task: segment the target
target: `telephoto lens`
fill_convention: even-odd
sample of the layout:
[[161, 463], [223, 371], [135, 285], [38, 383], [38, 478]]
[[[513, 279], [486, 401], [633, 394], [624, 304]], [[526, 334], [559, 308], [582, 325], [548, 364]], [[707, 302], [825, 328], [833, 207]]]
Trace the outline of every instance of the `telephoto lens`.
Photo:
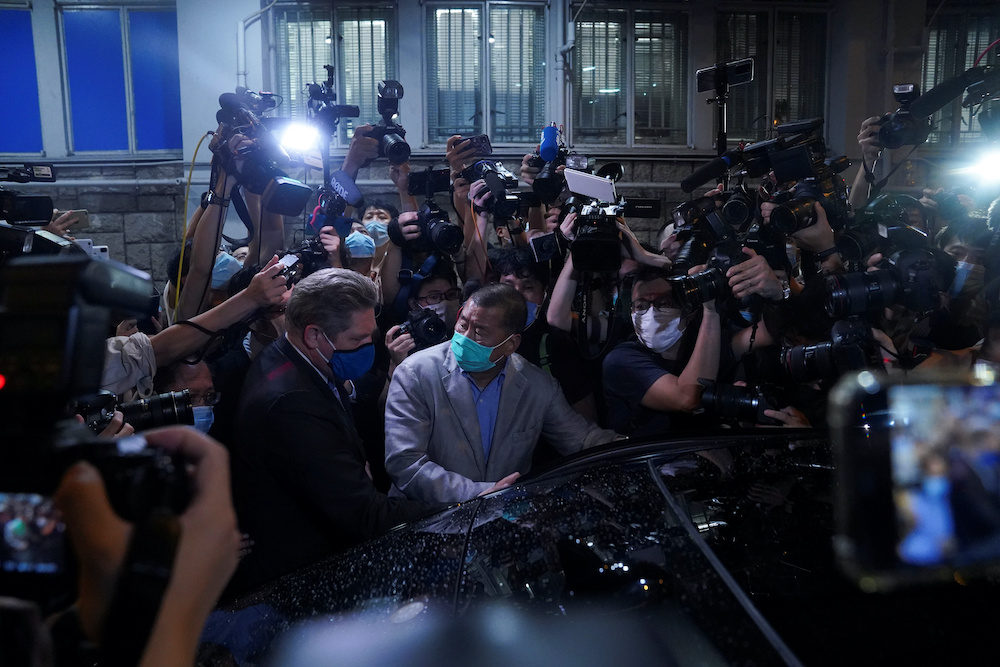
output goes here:
[[760, 386], [750, 386], [742, 387], [730, 385], [721, 385], [711, 380], [699, 379], [699, 383], [703, 385], [702, 406], [720, 418], [765, 425], [781, 425], [779, 421], [765, 415], [764, 410], [778, 410], [776, 397], [770, 395]]
[[126, 420], [137, 432], [163, 426], [182, 424], [194, 425], [194, 418], [189, 391], [186, 389], [181, 391], [164, 393], [148, 398], [134, 400], [120, 405], [119, 409], [123, 414]]
[[831, 275], [826, 278], [827, 292], [826, 311], [830, 316], [839, 318], [862, 313], [898, 303], [901, 297], [901, 287], [894, 271], [885, 269], [875, 271], [835, 275]]
[[693, 311], [706, 302], [719, 298], [728, 292], [728, 282], [723, 272], [714, 267], [689, 276], [676, 276], [669, 279], [673, 286], [673, 293], [679, 304], [687, 311]]
[[814, 199], [792, 199], [774, 208], [769, 217], [770, 223], [786, 234], [790, 234], [815, 224], [817, 217]]

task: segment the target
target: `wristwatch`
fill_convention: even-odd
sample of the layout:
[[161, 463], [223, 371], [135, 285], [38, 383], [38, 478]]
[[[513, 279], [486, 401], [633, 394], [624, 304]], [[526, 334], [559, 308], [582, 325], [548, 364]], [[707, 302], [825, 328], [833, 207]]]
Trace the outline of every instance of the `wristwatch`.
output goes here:
[[782, 300], [786, 300], [790, 298], [791, 294], [790, 284], [787, 279], [781, 279], [780, 281], [782, 289]]

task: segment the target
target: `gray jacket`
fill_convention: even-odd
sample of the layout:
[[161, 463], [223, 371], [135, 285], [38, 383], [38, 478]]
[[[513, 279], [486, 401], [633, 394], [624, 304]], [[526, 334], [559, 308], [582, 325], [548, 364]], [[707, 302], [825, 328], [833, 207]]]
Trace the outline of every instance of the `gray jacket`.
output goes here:
[[451, 351], [449, 341], [412, 355], [396, 369], [389, 389], [385, 414], [386, 469], [395, 483], [392, 495], [401, 492], [408, 497], [425, 501], [458, 502], [469, 500], [513, 472], [526, 473], [530, 468], [533, 452], [540, 435], [544, 435], [560, 453], [567, 454], [616, 439], [617, 434], [588, 422], [569, 406], [557, 382], [547, 373], [516, 354], [508, 357], [489, 461], [485, 460], [470, 380], [464, 376]]

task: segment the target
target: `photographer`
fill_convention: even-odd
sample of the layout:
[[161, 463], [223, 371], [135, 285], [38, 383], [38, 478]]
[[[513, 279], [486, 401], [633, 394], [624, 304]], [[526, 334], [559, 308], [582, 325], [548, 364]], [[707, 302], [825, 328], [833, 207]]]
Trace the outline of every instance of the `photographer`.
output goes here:
[[623, 342], [610, 352], [603, 362], [604, 390], [608, 408], [609, 428], [636, 437], [649, 434], [666, 433], [694, 426], [700, 422], [690, 414], [701, 408], [702, 387], [698, 379], [716, 379], [718, 375], [722, 332], [719, 315], [712, 300], [704, 302], [699, 312], [686, 314], [681, 311], [674, 295], [674, 286], [662, 272], [644, 268], [633, 275], [630, 293], [630, 307], [636, 339]]
[[[230, 494], [228, 458], [224, 449], [208, 437], [181, 426], [146, 432], [147, 443], [184, 458], [190, 467], [193, 492], [190, 502], [180, 517], [180, 538], [166, 591], [162, 598], [156, 620], [142, 655], [141, 665], [193, 665], [202, 627], [237, 565], [240, 541]], [[108, 635], [108, 614], [132, 533], [132, 525], [120, 518], [110, 506], [102, 477], [92, 465], [80, 462], [65, 475], [55, 495], [55, 501], [63, 516], [79, 565], [79, 596], [75, 605], [81, 631], [86, 639], [97, 644], [112, 644], [123, 638]]]

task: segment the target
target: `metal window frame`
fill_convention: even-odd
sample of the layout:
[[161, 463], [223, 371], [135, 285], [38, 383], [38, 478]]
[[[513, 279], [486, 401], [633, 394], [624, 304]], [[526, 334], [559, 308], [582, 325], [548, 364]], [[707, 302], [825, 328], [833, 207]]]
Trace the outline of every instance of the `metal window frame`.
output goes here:
[[[181, 155], [183, 149], [138, 149], [135, 122], [135, 104], [132, 80], [133, 76], [129, 19], [132, 11], [176, 11], [176, 6], [159, 0], [139, 0], [131, 2], [91, 0], [87, 2], [75, 2], [71, 0], [63, 0], [56, 4], [56, 26], [59, 43], [60, 85], [62, 89], [67, 156], [84, 156], [91, 159], [131, 157], [172, 158]], [[117, 8], [119, 15], [119, 24], [122, 41], [123, 70], [126, 104], [126, 118], [128, 150], [106, 150], [84, 151], [77, 150], [74, 144], [72, 113], [72, 103], [68, 73], [68, 58], [64, 20], [64, 11], [95, 10], [105, 11]]]

